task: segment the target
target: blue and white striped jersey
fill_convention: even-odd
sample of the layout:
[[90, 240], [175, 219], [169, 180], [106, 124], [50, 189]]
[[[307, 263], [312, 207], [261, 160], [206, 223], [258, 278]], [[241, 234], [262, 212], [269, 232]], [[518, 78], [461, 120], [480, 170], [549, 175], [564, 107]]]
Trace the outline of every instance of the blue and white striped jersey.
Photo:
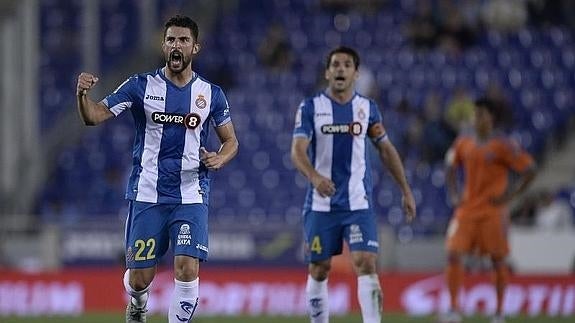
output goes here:
[[310, 182], [303, 209], [322, 212], [359, 210], [371, 208], [372, 183], [370, 161], [368, 154], [368, 145], [370, 141], [366, 130], [375, 123], [381, 122], [382, 118], [377, 105], [371, 100], [356, 93], [348, 103], [342, 105], [334, 101], [323, 92], [305, 100], [300, 105], [297, 112], [293, 137], [304, 137], [310, 140], [308, 155], [312, 164], [321, 175], [331, 179], [335, 183], [336, 192], [333, 196], [321, 198]]
[[197, 76], [181, 89], [166, 78], [161, 68], [153, 72], [134, 75], [128, 79], [102, 101], [114, 115], [118, 115], [128, 108], [132, 113], [136, 130], [133, 151], [133, 167], [127, 187], [126, 199], [154, 203], [169, 203], [176, 204], [207, 203], [209, 194], [209, 178], [207, 168], [200, 163], [199, 149], [206, 144], [210, 125], [221, 126], [231, 121], [228, 103], [222, 89]]

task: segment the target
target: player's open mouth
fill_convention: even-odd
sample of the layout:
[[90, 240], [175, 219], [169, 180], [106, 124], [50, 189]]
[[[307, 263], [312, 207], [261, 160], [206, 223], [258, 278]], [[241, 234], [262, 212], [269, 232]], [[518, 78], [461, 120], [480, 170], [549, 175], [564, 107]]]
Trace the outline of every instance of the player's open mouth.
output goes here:
[[183, 57], [182, 53], [178, 51], [173, 51], [170, 55], [170, 62], [175, 65], [179, 65], [182, 61]]
[[334, 78], [336, 79], [334, 80], [339, 81], [345, 81], [345, 77], [341, 76], [338, 76]]

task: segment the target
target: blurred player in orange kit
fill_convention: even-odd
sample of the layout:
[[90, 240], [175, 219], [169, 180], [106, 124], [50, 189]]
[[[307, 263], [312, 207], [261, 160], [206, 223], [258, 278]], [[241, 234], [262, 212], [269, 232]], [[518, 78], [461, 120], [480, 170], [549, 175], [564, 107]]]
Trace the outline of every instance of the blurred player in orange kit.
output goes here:
[[[503, 298], [508, 277], [505, 259], [509, 252], [506, 229], [507, 206], [508, 202], [525, 190], [535, 175], [535, 163], [532, 157], [515, 142], [506, 136], [500, 129], [505, 112], [502, 105], [483, 97], [475, 102], [474, 115], [474, 132], [460, 135], [449, 150], [446, 157], [447, 171], [446, 183], [450, 199], [456, 209], [447, 230], [446, 245], [448, 260], [446, 271], [446, 278], [450, 296], [450, 309], [441, 322], [457, 323], [462, 321], [458, 305], [458, 294], [463, 281], [464, 272], [461, 259], [463, 255], [476, 252], [490, 257], [494, 273], [494, 281], [497, 298], [497, 307], [491, 323], [505, 323], [502, 308]], [[458, 188], [457, 171], [460, 166], [463, 171], [463, 192]], [[511, 172], [519, 174], [518, 181], [509, 182], [508, 179]]]

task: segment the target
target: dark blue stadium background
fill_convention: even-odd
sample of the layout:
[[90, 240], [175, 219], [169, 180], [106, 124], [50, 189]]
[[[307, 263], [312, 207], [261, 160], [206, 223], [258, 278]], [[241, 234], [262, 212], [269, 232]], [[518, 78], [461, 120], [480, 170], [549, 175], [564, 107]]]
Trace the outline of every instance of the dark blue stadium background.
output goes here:
[[[348, 45], [359, 50], [363, 65], [370, 69], [376, 83], [374, 99], [379, 103], [390, 138], [400, 149], [417, 202], [420, 217], [411, 226], [402, 222], [399, 191], [378, 162], [374, 163], [376, 208], [382, 224], [390, 225], [402, 240], [443, 233], [451, 211], [445, 197], [443, 164], [440, 159], [429, 159], [424, 152], [428, 138], [420, 134], [426, 124], [424, 107], [431, 93], [437, 96], [442, 115], [457, 90], [464, 88], [472, 99], [497, 86], [513, 110], [513, 123], [508, 132], [542, 162], [546, 145], [560, 139], [574, 114], [575, 62], [574, 31], [558, 17], [554, 23], [529, 18], [518, 31], [507, 33], [481, 26], [475, 28], [473, 42], [455, 53], [440, 46], [419, 49], [405, 31], [418, 12], [419, 1], [371, 1], [379, 4], [371, 8], [326, 7], [324, 1], [285, 0], [269, 1], [241, 0], [230, 6], [219, 5], [209, 27], [199, 31], [203, 49], [194, 62], [194, 69], [207, 78], [222, 85], [228, 98], [240, 145], [239, 155], [226, 168], [215, 174], [211, 197], [210, 224], [217, 226], [272, 227], [298, 230], [301, 207], [305, 191], [305, 180], [297, 174], [290, 162], [289, 151], [295, 109], [302, 99], [321, 89], [322, 69], [327, 51], [338, 45]], [[125, 216], [127, 203], [123, 198], [127, 174], [131, 165], [132, 122], [128, 113], [100, 127], [88, 129], [77, 143], [61, 152], [44, 188], [38, 196], [35, 211], [45, 223], [76, 223], [87, 221], [116, 222]], [[47, 132], [55, 120], [75, 106], [74, 88], [77, 75], [81, 67], [79, 25], [80, 1], [52, 0], [41, 1], [42, 59], [41, 99], [42, 129]], [[100, 1], [101, 78], [114, 77], [119, 82], [130, 74], [117, 75], [113, 72], [127, 61], [139, 59], [140, 44], [137, 5], [135, 1]], [[258, 50], [270, 27], [278, 24], [284, 29], [291, 57], [289, 68], [270, 68], [263, 62]], [[157, 29], [167, 15], [176, 11], [195, 17], [193, 1], [157, 1]], [[132, 73], [154, 69], [162, 62], [158, 60], [143, 61]], [[575, 192], [574, 187], [565, 187], [563, 194], [568, 197]]]

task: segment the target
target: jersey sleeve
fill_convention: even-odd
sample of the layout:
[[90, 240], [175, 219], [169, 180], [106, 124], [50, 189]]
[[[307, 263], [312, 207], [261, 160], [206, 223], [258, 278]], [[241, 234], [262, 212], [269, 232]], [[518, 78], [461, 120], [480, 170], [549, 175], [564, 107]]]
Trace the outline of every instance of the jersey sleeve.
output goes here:
[[217, 127], [221, 126], [231, 121], [230, 110], [228, 102], [223, 91], [218, 86], [213, 86], [212, 93], [211, 105], [210, 109], [212, 116], [214, 124]]
[[372, 142], [376, 144], [383, 140], [387, 140], [388, 138], [387, 133], [384, 127], [382, 122], [383, 118], [378, 106], [374, 101], [370, 100], [369, 112], [368, 129], [367, 133]]
[[312, 138], [314, 132], [313, 115], [313, 105], [310, 100], [306, 100], [301, 103], [297, 109], [295, 119], [295, 123], [293, 135], [295, 137], [304, 137], [308, 139]]
[[382, 123], [383, 119], [382, 115], [377, 104], [374, 101], [370, 100], [370, 106], [369, 121], [368, 126], [370, 127], [375, 124], [380, 123]]
[[134, 75], [126, 80], [111, 93], [102, 100], [102, 103], [107, 106], [112, 113], [117, 116], [127, 109], [131, 107], [136, 100], [138, 84], [139, 80], [137, 75]]
[[518, 173], [521, 173], [526, 171], [530, 168], [534, 166], [534, 161], [533, 157], [520, 146], [518, 142], [512, 139], [501, 139], [500, 142], [498, 151], [499, 159], [504, 161], [505, 165], [512, 170]]

